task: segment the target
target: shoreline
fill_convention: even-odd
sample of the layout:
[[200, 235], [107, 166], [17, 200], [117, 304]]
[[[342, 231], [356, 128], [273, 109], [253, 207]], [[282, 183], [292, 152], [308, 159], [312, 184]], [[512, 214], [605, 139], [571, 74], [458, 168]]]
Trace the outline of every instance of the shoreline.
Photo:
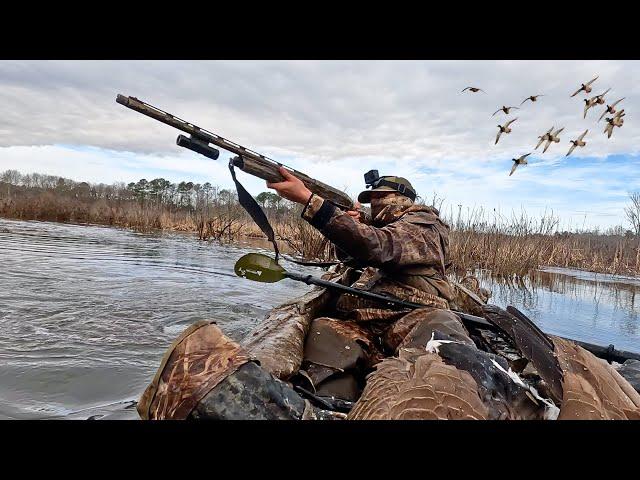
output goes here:
[[[0, 219], [9, 221], [26, 222], [37, 222], [68, 225], [107, 228], [114, 228], [142, 234], [158, 235], [167, 234], [185, 234], [195, 236], [198, 240], [210, 243], [215, 242], [225, 245], [246, 245], [271, 250], [272, 246], [266, 237], [260, 233], [256, 225], [249, 227], [251, 233], [239, 233], [230, 239], [223, 240], [210, 238], [204, 239], [198, 236], [199, 232], [196, 225], [187, 227], [186, 223], [160, 228], [142, 228], [112, 223], [104, 223], [48, 220], [33, 218], [29, 219], [10, 217], [2, 215]], [[550, 264], [540, 265], [530, 269], [526, 272], [512, 270], [506, 273], [493, 271], [495, 270], [482, 265], [469, 266], [465, 268], [451, 269], [461, 276], [480, 270], [487, 271], [491, 276], [504, 277], [514, 276], [522, 278], [529, 275], [531, 271], [550, 271], [552, 274], [554, 269], [562, 269], [564, 274], [570, 274], [566, 270], [597, 275], [605, 275], [613, 281], [617, 279], [625, 280], [640, 280], [640, 272], [629, 270], [622, 272], [613, 272], [602, 269], [591, 269], [571, 264], [569, 261], [567, 265]], [[284, 239], [278, 237], [277, 242], [281, 252], [290, 255], [296, 253]], [[453, 231], [452, 237], [465, 233]], [[278, 224], [275, 224], [273, 228], [277, 230]]]

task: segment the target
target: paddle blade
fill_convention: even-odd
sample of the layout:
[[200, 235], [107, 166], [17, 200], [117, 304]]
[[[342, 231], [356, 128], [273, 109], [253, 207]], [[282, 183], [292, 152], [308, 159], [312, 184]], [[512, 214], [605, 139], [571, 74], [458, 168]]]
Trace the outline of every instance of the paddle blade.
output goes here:
[[286, 272], [284, 268], [279, 265], [270, 257], [266, 255], [255, 253], [251, 253], [245, 255], [238, 260], [235, 265], [234, 270], [238, 276], [252, 280], [267, 283], [274, 283], [286, 278]]

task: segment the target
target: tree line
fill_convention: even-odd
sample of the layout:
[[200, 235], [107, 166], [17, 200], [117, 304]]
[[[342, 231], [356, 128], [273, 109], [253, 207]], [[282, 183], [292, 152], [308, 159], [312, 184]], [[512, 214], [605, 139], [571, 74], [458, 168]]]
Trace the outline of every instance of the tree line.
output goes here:
[[[57, 176], [37, 173], [23, 174], [16, 170], [8, 170], [0, 173], [0, 181], [3, 185], [0, 194], [7, 198], [15, 197], [48, 191], [60, 196], [76, 199], [82, 201], [99, 201], [136, 202], [142, 207], [155, 207], [166, 208], [172, 211], [183, 211], [193, 213], [209, 208], [231, 205], [237, 203], [237, 194], [234, 190], [217, 187], [208, 182], [196, 183], [189, 181], [172, 182], [163, 178], [148, 180], [144, 178], [131, 183], [117, 182], [111, 184], [80, 182]], [[254, 198], [260, 205], [271, 213], [280, 216], [287, 213], [294, 205], [272, 192], [262, 192]]]

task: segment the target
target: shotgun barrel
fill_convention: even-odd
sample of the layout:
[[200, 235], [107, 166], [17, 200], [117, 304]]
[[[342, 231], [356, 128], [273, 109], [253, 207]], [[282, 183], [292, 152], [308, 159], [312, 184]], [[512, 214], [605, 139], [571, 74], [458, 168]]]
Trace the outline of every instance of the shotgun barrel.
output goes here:
[[217, 150], [209, 146], [209, 143], [236, 155], [231, 161], [235, 166], [247, 173], [258, 177], [270, 182], [279, 182], [284, 180], [278, 169], [283, 166], [304, 183], [309, 190], [334, 204], [344, 210], [353, 209], [354, 204], [351, 198], [345, 193], [320, 181], [314, 179], [301, 172], [290, 168], [276, 161], [206, 130], [157, 108], [134, 97], [118, 94], [115, 102], [189, 134], [190, 138], [179, 135], [177, 143], [181, 146], [190, 149], [215, 160], [218, 156]]

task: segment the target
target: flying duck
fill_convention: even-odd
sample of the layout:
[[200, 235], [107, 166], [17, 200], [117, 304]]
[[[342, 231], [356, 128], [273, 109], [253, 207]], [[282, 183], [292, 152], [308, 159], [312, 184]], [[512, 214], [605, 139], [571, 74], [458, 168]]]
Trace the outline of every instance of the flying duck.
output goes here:
[[569, 150], [566, 156], [569, 156], [577, 146], [582, 147], [583, 147], [587, 144], [583, 140], [583, 139], [586, 135], [588, 133], [588, 129], [587, 129], [579, 136], [577, 140], [572, 140], [569, 142], [573, 144], [572, 145]]
[[617, 127], [621, 127], [624, 123], [623, 117], [625, 116], [624, 109], [622, 109], [615, 115], [611, 118], [606, 118], [607, 124], [603, 133], [607, 133], [607, 137], [610, 138], [613, 132], [613, 128], [617, 126]]
[[604, 95], [605, 95], [612, 89], [610, 88], [601, 94], [595, 97], [596, 101], [596, 104], [605, 104]]
[[500, 129], [496, 137], [496, 140], [494, 144], [497, 144], [502, 133], [509, 134], [512, 130], [509, 126], [509, 125], [517, 120], [517, 117], [507, 122], [504, 126], [498, 125], [499, 129]]
[[552, 142], [556, 143], [560, 143], [560, 138], [557, 136], [564, 130], [564, 126], [554, 132], [549, 134], [547, 140], [546, 139], [547, 142], [543, 150], [543, 153], [545, 153], [549, 147]]
[[585, 105], [583, 118], [586, 118], [587, 113], [590, 108], [597, 104], [598, 100], [598, 96], [594, 96], [594, 97], [588, 99], [584, 99]]
[[546, 96], [543, 94], [538, 94], [540, 95], [536, 95], [530, 96], [526, 98], [521, 103], [521, 105], [525, 103], [528, 99], [529, 100], [532, 102], [536, 102], [538, 97], [542, 96]]
[[472, 86], [464, 88], [461, 92], [464, 92], [465, 90], [469, 90], [474, 93], [478, 93], [476, 92], [481, 91], [484, 93], [487, 93], [482, 90], [482, 89], [475, 87], [470, 87]]
[[571, 97], [573, 97], [583, 90], [587, 94], [591, 92], [592, 90], [591, 84], [596, 81], [599, 77], [600, 76], [597, 76], [585, 84], [581, 84], [581, 86], [576, 92], [571, 95]]
[[626, 97], [624, 97], [611, 104], [612, 105], [607, 105], [605, 110], [602, 114], [598, 121], [601, 121], [603, 117], [607, 114], [612, 114], [616, 113], [616, 111], [615, 106]]
[[516, 159], [514, 157], [512, 160], [514, 163], [509, 174], [509, 176], [511, 176], [519, 165], [525, 165], [528, 163], [526, 159], [526, 157], [530, 155], [531, 153], [530, 151], [530, 153], [523, 155]]
[[511, 109], [520, 109], [517, 107], [512, 107], [514, 106], [509, 107], [505, 106], [503, 106], [497, 110], [491, 115], [493, 116], [500, 111], [502, 111], [506, 114], [508, 115]]
[[535, 148], [535, 150], [545, 141], [549, 139], [550, 134], [554, 127], [552, 126], [548, 131], [541, 136], [537, 137], [539, 138], [539, 141]]

